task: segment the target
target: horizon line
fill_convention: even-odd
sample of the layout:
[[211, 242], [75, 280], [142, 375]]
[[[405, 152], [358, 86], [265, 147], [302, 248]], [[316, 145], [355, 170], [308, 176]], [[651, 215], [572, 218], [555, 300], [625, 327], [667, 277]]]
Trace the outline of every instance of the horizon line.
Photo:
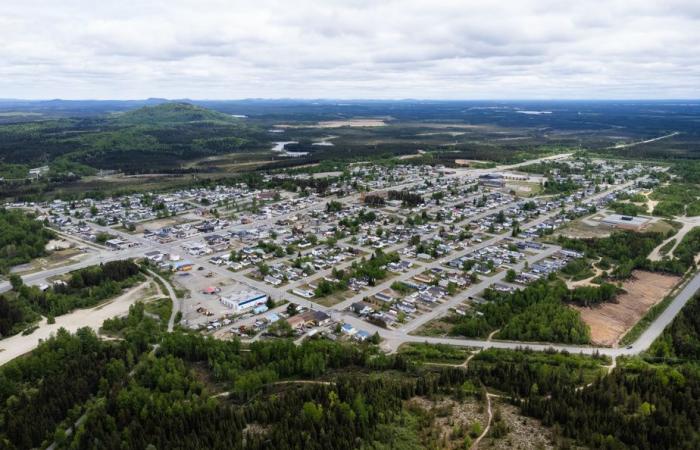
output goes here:
[[117, 98], [24, 98], [0, 97], [0, 102], [56, 102], [60, 101], [69, 102], [91, 101], [98, 102], [143, 102], [148, 101], [181, 102], [189, 101], [196, 102], [229, 102], [252, 101], [298, 101], [302, 102], [325, 101], [368, 102], [558, 102], [569, 101], [573, 102], [592, 101], [608, 102], [613, 101], [631, 102], [638, 101], [700, 101], [700, 97], [674, 97], [666, 98], [662, 97], [618, 98], [611, 97], [607, 98], [560, 97], [542, 98], [470, 98], [447, 99], [433, 98], [361, 98], [311, 97], [253, 97], [231, 98], [193, 98], [185, 97], [177, 98], [155, 97], [121, 99]]

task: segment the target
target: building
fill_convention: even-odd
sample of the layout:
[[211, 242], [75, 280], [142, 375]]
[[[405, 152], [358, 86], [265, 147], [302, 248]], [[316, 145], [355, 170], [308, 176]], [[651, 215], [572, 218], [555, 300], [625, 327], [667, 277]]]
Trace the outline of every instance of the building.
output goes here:
[[105, 242], [105, 243], [109, 248], [117, 250], [126, 248], [128, 245], [128, 243], [118, 238], [114, 238], [116, 239], [110, 239], [106, 241]]
[[258, 291], [248, 290], [250, 291], [244, 291], [225, 297], [220, 298], [221, 303], [237, 312], [241, 312], [266, 303], [268, 299], [268, 295]]
[[485, 174], [480, 176], [478, 182], [482, 185], [492, 187], [497, 187], [501, 188], [505, 186], [505, 180], [503, 174], [494, 173]]
[[626, 229], [630, 230], [637, 231], [645, 227], [650, 220], [651, 219], [646, 217], [640, 216], [628, 216], [617, 214], [612, 214], [605, 217], [602, 221], [603, 224], [609, 225], [618, 228]]
[[357, 314], [362, 315], [368, 315], [375, 311], [374, 310], [370, 304], [363, 302], [356, 302], [351, 305], [351, 309]]
[[171, 264], [172, 270], [181, 272], [188, 271], [192, 270], [193, 266], [193, 263], [189, 262], [191, 261], [178, 261]]
[[350, 336], [354, 335], [357, 331], [351, 324], [345, 323], [341, 326], [341, 331], [343, 334], [350, 335]]
[[49, 166], [40, 166], [42, 167], [32, 168], [29, 171], [29, 178], [39, 178], [49, 172]]
[[371, 337], [370, 333], [364, 330], [360, 330], [354, 336], [358, 341], [363, 342], [367, 340]]

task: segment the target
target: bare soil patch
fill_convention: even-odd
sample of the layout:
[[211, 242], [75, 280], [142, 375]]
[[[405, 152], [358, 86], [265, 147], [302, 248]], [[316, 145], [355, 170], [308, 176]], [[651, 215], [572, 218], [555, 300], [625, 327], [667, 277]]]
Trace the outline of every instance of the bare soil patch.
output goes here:
[[188, 217], [185, 215], [180, 215], [164, 218], [151, 220], [143, 222], [137, 223], [135, 229], [133, 233], [143, 233], [146, 229], [153, 230], [157, 230], [164, 227], [169, 227], [173, 226], [188, 223], [192, 223], [198, 219], [192, 217]]
[[673, 288], [680, 281], [679, 277], [643, 271], [634, 271], [632, 277], [622, 285], [626, 292], [618, 296], [616, 303], [606, 303], [590, 308], [576, 306], [572, 307], [580, 312], [582, 320], [590, 327], [592, 343], [597, 345], [614, 346], [624, 334], [642, 318], [651, 307], [661, 301]]
[[485, 428], [488, 421], [488, 416], [485, 405], [472, 397], [460, 402], [447, 398], [434, 401], [421, 397], [415, 397], [407, 402], [408, 408], [419, 408], [429, 412], [433, 417], [431, 429], [422, 431], [430, 436], [430, 441], [440, 442], [440, 448], [449, 449], [464, 448], [464, 439], [473, 423], [479, 423], [481, 429]]
[[555, 441], [552, 430], [542, 425], [539, 420], [520, 415], [516, 407], [498, 399], [493, 399], [494, 405], [494, 411], [500, 411], [500, 415], [508, 430], [507, 434], [499, 438], [495, 438], [489, 433], [479, 444], [480, 449], [500, 449], [504, 450], [519, 449], [551, 449], [556, 448]]

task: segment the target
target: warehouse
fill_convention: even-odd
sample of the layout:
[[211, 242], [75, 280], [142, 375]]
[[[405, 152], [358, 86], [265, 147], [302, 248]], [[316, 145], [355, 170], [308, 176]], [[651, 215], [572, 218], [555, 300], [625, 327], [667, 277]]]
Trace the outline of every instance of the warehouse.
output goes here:
[[225, 297], [221, 297], [220, 301], [225, 306], [234, 310], [234, 312], [241, 312], [266, 303], [268, 299], [268, 295], [262, 292], [250, 290], [251, 291], [244, 291]]

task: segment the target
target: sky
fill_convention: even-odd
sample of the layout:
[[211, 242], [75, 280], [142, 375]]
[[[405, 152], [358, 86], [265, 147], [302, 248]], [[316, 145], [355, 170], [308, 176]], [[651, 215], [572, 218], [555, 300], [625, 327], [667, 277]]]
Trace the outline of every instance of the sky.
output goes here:
[[152, 97], [206, 99], [274, 98], [402, 99], [577, 99], [700, 98], [700, 0], [482, 0], [405, 0], [395, 1], [373, 0], [254, 0], [0, 0], [0, 98], [51, 99], [139, 99]]

